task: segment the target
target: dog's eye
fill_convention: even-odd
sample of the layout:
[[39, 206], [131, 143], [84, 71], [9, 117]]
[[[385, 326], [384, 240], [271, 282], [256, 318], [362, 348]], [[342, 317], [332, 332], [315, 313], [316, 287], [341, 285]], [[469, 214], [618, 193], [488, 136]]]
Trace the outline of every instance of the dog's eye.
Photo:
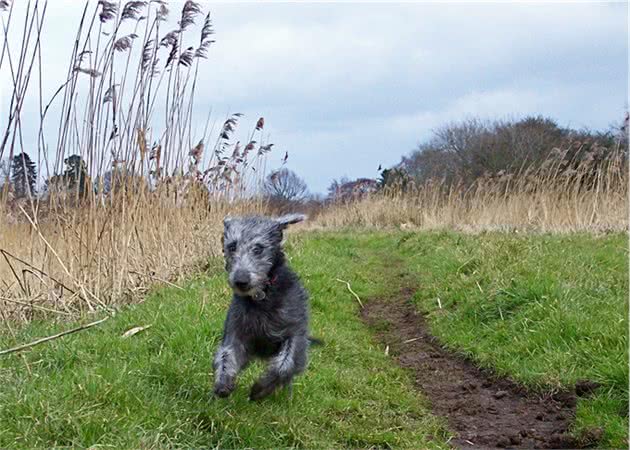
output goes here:
[[256, 244], [253, 248], [252, 252], [256, 255], [258, 255], [262, 254], [263, 250], [263, 246], [259, 244]]
[[236, 251], [237, 247], [237, 243], [236, 242], [232, 242], [228, 244], [227, 247], [226, 247], [229, 252], [233, 252]]

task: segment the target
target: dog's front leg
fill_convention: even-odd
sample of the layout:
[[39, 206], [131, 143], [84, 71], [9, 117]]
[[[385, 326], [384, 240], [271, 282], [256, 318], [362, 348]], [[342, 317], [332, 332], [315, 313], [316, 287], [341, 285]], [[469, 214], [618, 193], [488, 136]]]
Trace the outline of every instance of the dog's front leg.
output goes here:
[[308, 339], [303, 336], [296, 336], [288, 338], [284, 341], [278, 354], [272, 358], [268, 370], [252, 387], [250, 393], [249, 400], [259, 400], [269, 395], [278, 388], [291, 383], [294, 376], [300, 373], [305, 369], [307, 361], [306, 353], [308, 346]]
[[236, 388], [236, 378], [241, 369], [247, 364], [247, 357], [243, 344], [233, 339], [228, 342], [223, 342], [217, 351], [214, 358], [213, 366], [215, 374], [215, 378], [214, 393], [220, 397], [226, 397]]

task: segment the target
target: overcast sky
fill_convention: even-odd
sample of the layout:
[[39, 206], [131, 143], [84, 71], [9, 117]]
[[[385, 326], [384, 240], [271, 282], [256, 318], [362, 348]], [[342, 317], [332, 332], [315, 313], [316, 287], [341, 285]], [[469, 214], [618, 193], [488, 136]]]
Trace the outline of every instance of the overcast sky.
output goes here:
[[[287, 150], [289, 154], [288, 166], [305, 179], [313, 192], [324, 192], [333, 177], [377, 177], [377, 167], [395, 164], [440, 125], [473, 116], [484, 118], [517, 118], [527, 114], [541, 114], [557, 120], [561, 125], [602, 129], [622, 119], [628, 96], [628, 9], [625, 2], [611, 3], [370, 3], [221, 3], [201, 2], [212, 15], [217, 38], [199, 80], [197, 104], [205, 110], [212, 108], [214, 118], [221, 121], [228, 112], [244, 112], [244, 123], [251, 127], [259, 116], [264, 116], [276, 150], [269, 167], [277, 166]], [[44, 49], [46, 80], [45, 92], [51, 94], [64, 80], [70, 48], [66, 43], [73, 38], [79, 14], [78, 0], [49, 0]], [[0, 94], [2, 121], [7, 114], [7, 73], [1, 79]], [[22, 8], [27, 0], [16, 0]]]

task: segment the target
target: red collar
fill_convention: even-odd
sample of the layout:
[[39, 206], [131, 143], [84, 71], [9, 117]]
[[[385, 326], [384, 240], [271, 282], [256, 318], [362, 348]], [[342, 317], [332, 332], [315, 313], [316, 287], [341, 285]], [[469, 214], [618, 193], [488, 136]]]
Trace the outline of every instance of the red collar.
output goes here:
[[269, 280], [267, 280], [267, 285], [274, 285], [278, 278], [278, 275], [276, 274]]

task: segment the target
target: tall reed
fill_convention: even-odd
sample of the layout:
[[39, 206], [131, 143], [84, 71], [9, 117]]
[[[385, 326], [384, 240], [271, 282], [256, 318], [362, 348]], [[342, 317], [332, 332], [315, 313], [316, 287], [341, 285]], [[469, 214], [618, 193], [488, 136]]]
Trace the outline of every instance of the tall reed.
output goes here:
[[[442, 180], [433, 179], [420, 184], [393, 185], [379, 192], [350, 201], [335, 203], [321, 213], [313, 226], [317, 228], [333, 228], [357, 226], [378, 228], [387, 227], [399, 227], [405, 229], [452, 229], [475, 232], [491, 230], [549, 232], [589, 232], [628, 231], [628, 160], [626, 152], [619, 146], [601, 159], [602, 151], [595, 146], [575, 151], [569, 148], [553, 150], [548, 160], [542, 165], [524, 167], [513, 173], [488, 174], [469, 185], [458, 183], [447, 184]], [[569, 153], [577, 156], [567, 158]]]
[[[0, 201], [0, 317], [9, 323], [43, 316], [64, 317], [97, 310], [109, 310], [145, 291], [152, 283], [170, 283], [217, 252], [217, 233], [224, 215], [263, 210], [264, 203], [251, 195], [263, 175], [264, 161], [273, 144], [265, 143], [263, 118], [257, 120], [246, 135], [238, 140], [241, 113], [230, 114], [213, 138], [207, 117], [202, 135], [194, 135], [196, 84], [215, 37], [210, 13], [204, 14], [198, 2], [187, 0], [178, 12], [170, 12], [168, 1], [86, 1], [73, 7], [81, 9], [80, 21], [71, 45], [65, 80], [49, 98], [44, 98], [45, 70], [41, 63], [48, 1], [33, 0], [21, 5], [4, 1], [0, 3], [5, 41], [0, 54], [0, 70], [8, 74], [14, 84], [0, 144], [0, 159], [13, 160], [14, 155], [27, 151], [40, 169], [37, 192], [29, 192], [25, 198], [17, 198], [10, 182], [3, 185]], [[39, 123], [37, 155], [24, 144], [25, 123]], [[39, 116], [25, 116], [24, 102], [38, 100]], [[9, 40], [19, 14], [24, 17], [19, 42]], [[169, 17], [175, 13], [178, 24], [170, 26]]]

